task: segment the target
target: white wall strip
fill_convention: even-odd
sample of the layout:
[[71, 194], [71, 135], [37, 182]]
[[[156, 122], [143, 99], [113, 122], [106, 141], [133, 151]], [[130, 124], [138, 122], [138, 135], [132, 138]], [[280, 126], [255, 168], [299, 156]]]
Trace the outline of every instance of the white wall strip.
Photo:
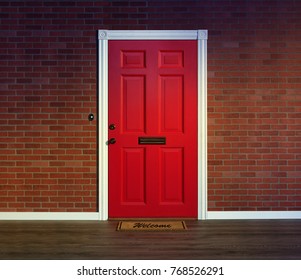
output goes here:
[[208, 211], [207, 214], [207, 219], [209, 220], [236, 219], [300, 219], [301, 217], [301, 211]]
[[100, 213], [94, 212], [0, 212], [0, 220], [98, 220], [100, 219], [99, 214]]
[[[0, 212], [0, 220], [102, 220], [103, 215], [99, 213], [95, 212]], [[208, 211], [206, 219], [211, 220], [222, 220], [255, 219], [301, 219], [301, 211], [223, 211]]]

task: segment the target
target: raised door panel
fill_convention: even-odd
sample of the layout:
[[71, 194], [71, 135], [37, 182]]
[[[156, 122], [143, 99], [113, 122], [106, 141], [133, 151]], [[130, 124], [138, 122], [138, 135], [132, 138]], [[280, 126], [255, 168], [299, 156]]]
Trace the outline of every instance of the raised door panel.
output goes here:
[[160, 151], [161, 183], [160, 201], [159, 203], [160, 205], [177, 204], [184, 204], [184, 165], [183, 148], [161, 148]]
[[161, 117], [161, 132], [183, 132], [183, 111], [184, 107], [183, 100], [184, 102], [183, 89], [183, 76], [179, 75], [173, 75], [169, 76], [159, 76], [159, 90], [161, 105], [161, 111], [160, 109]]
[[122, 161], [121, 159], [122, 167], [122, 178], [121, 187], [122, 197], [121, 204], [124, 205], [128, 204], [129, 205], [142, 205], [146, 203], [145, 177], [145, 173], [146, 168], [145, 163], [145, 148], [124, 148], [122, 154]]
[[122, 96], [121, 99], [121, 111], [122, 109], [121, 116], [123, 125], [122, 130], [123, 133], [132, 132], [141, 132], [141, 133], [145, 131], [145, 76], [122, 76], [121, 89]]

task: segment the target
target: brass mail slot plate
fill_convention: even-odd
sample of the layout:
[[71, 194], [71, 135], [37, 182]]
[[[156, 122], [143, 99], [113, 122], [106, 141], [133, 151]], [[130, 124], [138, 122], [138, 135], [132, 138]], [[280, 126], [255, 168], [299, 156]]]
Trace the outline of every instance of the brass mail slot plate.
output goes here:
[[138, 140], [138, 144], [143, 145], [165, 145], [166, 143], [166, 137], [139, 137]]

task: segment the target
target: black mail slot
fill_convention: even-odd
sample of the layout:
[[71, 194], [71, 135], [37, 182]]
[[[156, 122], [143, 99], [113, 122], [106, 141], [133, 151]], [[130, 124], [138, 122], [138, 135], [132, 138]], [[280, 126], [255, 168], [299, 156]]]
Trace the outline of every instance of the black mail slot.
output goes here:
[[166, 137], [139, 137], [138, 139], [138, 143], [141, 145], [165, 145], [166, 143]]

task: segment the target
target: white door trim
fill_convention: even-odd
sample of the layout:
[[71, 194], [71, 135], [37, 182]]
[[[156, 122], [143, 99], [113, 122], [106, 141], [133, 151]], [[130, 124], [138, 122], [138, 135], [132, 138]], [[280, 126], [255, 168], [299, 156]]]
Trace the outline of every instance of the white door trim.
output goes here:
[[108, 137], [108, 49], [108, 40], [198, 40], [198, 219], [207, 219], [207, 48], [208, 30], [98, 30], [98, 36], [99, 43], [98, 54], [98, 127], [99, 131], [98, 140], [99, 176], [98, 180], [99, 190], [99, 214], [100, 220], [107, 220], [108, 218], [108, 147], [107, 143]]

